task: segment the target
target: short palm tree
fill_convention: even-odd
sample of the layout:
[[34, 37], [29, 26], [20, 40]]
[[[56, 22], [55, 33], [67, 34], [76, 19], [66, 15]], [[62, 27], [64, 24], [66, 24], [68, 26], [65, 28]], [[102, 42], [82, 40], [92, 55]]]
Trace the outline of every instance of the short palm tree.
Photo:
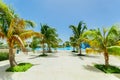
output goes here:
[[115, 45], [116, 41], [115, 43], [115, 39], [118, 35], [117, 27], [116, 26], [112, 26], [110, 29], [104, 28], [103, 27], [103, 31], [102, 33], [100, 29], [94, 30], [90, 30], [85, 32], [84, 35], [85, 37], [86, 35], [87, 39], [90, 39], [88, 41], [90, 44], [92, 48], [105, 52], [104, 53], [105, 65], [108, 66], [109, 64], [109, 56], [107, 48], [111, 46]]
[[78, 25], [79, 26], [70, 25], [69, 28], [73, 31], [73, 35], [75, 39], [77, 44], [78, 44], [79, 51], [79, 55], [81, 55], [81, 44], [83, 40], [82, 37], [82, 35], [87, 28], [86, 24], [81, 21], [80, 21]]

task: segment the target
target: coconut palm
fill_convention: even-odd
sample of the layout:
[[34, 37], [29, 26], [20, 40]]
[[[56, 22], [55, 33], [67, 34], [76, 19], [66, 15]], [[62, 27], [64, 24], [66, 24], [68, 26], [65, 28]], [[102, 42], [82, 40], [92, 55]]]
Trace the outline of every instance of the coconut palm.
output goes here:
[[23, 49], [21, 50], [25, 50], [24, 47], [24, 40], [31, 37], [31, 36], [35, 35], [40, 36], [40, 34], [31, 30], [26, 30], [26, 25], [27, 27], [29, 26], [33, 26], [33, 25], [32, 21], [25, 20], [21, 19], [17, 16], [16, 15], [14, 12], [14, 10], [13, 10], [7, 6], [7, 5], [2, 2], [2, 0], [0, 2], [0, 37], [6, 40], [7, 43], [9, 47], [9, 58], [10, 66], [12, 67], [17, 65], [16, 61], [15, 60], [15, 53], [13, 52], [14, 46], [14, 45], [18, 45]]
[[45, 53], [45, 44], [47, 44], [48, 50], [48, 52], [52, 52], [51, 47], [55, 47], [59, 42], [58, 34], [56, 32], [55, 28], [52, 28], [45, 24], [46, 25], [41, 25], [41, 33], [43, 34], [43, 38], [41, 40], [42, 45], [43, 49], [43, 56]]
[[80, 21], [78, 25], [79, 26], [70, 25], [69, 28], [73, 31], [73, 35], [76, 40], [76, 44], [78, 44], [79, 50], [79, 55], [81, 55], [81, 45], [83, 38], [82, 40], [82, 35], [83, 33], [87, 28], [86, 24], [81, 21]]
[[85, 32], [84, 35], [85, 36], [89, 39], [88, 42], [90, 43], [91, 47], [98, 50], [103, 51], [104, 54], [105, 64], [107, 67], [109, 64], [109, 56], [107, 48], [111, 46], [115, 45], [116, 41], [115, 43], [115, 39], [118, 35], [117, 27], [116, 26], [112, 26], [110, 29], [104, 28], [103, 27], [103, 31], [102, 33], [100, 29], [94, 30], [90, 30]]
[[9, 26], [7, 31], [5, 33], [4, 28], [5, 27], [0, 26], [0, 37], [3, 37], [1, 38], [8, 40], [6, 42], [8, 43], [9, 49], [9, 58], [10, 66], [12, 67], [17, 65], [16, 61], [15, 60], [15, 53], [13, 53], [14, 45], [16, 44], [20, 46], [22, 50], [25, 50], [24, 44], [24, 40], [31, 37], [31, 36], [35, 35], [40, 36], [40, 34], [31, 30], [25, 30], [26, 25], [25, 27], [26, 23], [23, 19], [22, 19], [15, 18], [11, 20], [10, 26]]

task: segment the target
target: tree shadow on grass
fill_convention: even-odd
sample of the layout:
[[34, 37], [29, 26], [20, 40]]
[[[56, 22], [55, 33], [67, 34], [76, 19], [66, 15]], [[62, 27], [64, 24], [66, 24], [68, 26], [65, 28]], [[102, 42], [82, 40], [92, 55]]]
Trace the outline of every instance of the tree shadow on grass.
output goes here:
[[95, 66], [87, 65], [82, 66], [87, 70], [90, 71], [97, 72], [101, 72], [101, 71], [94, 67]]
[[0, 66], [0, 80], [14, 80], [12, 77], [12, 75], [15, 73], [11, 72], [6, 72], [6, 70], [9, 66], [9, 64], [2, 66]]

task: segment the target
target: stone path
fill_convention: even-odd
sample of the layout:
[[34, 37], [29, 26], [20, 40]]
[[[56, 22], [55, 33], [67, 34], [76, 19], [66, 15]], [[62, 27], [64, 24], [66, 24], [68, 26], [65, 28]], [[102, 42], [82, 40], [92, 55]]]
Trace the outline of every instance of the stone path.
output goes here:
[[[58, 53], [54, 53], [47, 57], [36, 57], [40, 54], [35, 53], [37, 54], [29, 53], [28, 55], [20, 54], [16, 56], [16, 61], [17, 59], [18, 63], [23, 62], [29, 62], [35, 65], [27, 71], [25, 72], [19, 72], [13, 73], [9, 72], [5, 72], [5, 69], [10, 66], [7, 65], [9, 65], [8, 61], [4, 61], [0, 62], [0, 80], [120, 80], [120, 74], [106, 74], [95, 68], [93, 66], [94, 63], [103, 63], [104, 61], [102, 55], [92, 55], [79, 57], [75, 55], [77, 54], [72, 54], [71, 52], [65, 51], [59, 51]], [[119, 61], [120, 63], [120, 60], [113, 57], [110, 59], [113, 59], [112, 62], [114, 65], [114, 62]], [[117, 63], [118, 65], [118, 62]]]

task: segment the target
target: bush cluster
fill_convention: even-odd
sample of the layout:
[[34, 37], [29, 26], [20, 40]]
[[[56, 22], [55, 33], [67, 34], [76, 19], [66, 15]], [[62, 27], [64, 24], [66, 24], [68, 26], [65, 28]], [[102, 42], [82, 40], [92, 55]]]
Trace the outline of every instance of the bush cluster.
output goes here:
[[9, 57], [7, 52], [0, 52], [0, 61], [7, 60]]

